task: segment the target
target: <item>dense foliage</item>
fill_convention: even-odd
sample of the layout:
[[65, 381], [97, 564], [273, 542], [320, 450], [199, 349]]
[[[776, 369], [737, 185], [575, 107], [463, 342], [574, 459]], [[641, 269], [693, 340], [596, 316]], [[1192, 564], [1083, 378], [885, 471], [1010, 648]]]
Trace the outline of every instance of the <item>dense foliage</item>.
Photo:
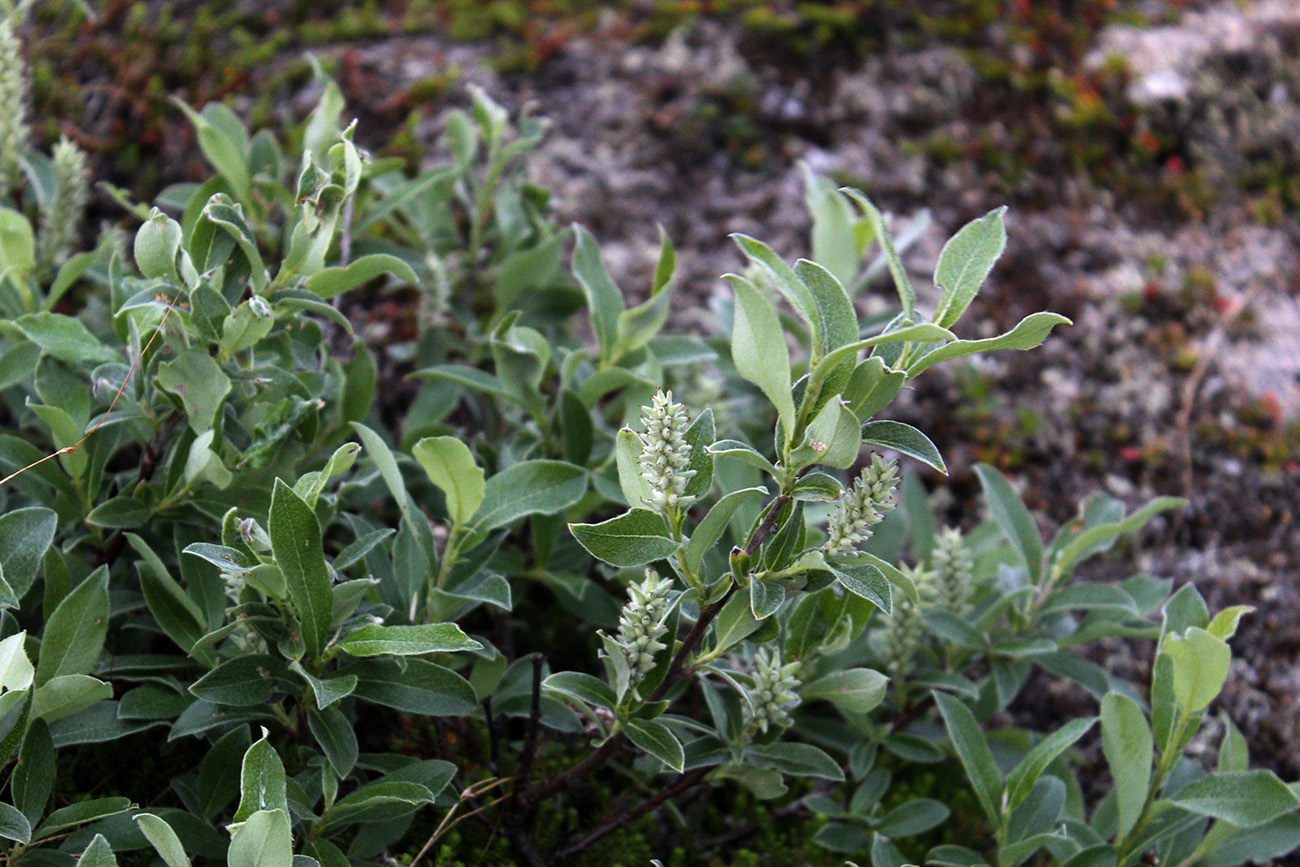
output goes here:
[[[920, 480], [898, 460], [945, 471], [942, 454], [921, 430], [880, 416], [909, 381], [936, 364], [984, 351], [1034, 349], [1065, 317], [1037, 312], [1000, 337], [962, 338], [955, 331], [1006, 243], [1002, 209], [964, 226], [943, 248], [935, 269], [939, 306], [922, 310], [882, 215], [865, 195], [808, 174], [812, 258], [789, 265], [758, 239], [735, 236], [749, 265], [731, 276], [726, 335], [666, 333], [675, 257], [666, 237], [650, 288], [631, 307], [588, 231], [555, 226], [523, 167], [545, 124], [511, 119], [483, 93], [446, 118], [445, 160], [417, 175], [358, 151], [332, 81], [292, 147], [215, 103], [185, 112], [216, 175], [203, 184], [169, 188], [151, 208], [122, 201], [141, 222], [132, 240], [106, 229], [90, 251], [74, 245], [88, 178], [79, 150], [64, 142], [49, 157], [26, 145], [21, 60], [9, 24], [0, 29], [0, 193], [0, 469], [0, 754], [7, 762], [0, 821], [8, 862], [101, 867], [132, 851], [181, 867], [193, 858], [238, 867], [330, 867], [427, 858], [572, 864], [653, 811], [707, 788], [815, 814], [817, 848], [876, 864], [996, 865], [1229, 865], [1272, 857], [1300, 844], [1300, 787], [1250, 767], [1243, 737], [1226, 719], [1215, 765], [1187, 754], [1227, 676], [1241, 606], [1211, 614], [1196, 588], [1141, 574], [1113, 584], [1072, 580], [1077, 566], [1180, 502], [1163, 497], [1134, 510], [1098, 494], [1049, 540], [995, 468], [978, 468], [990, 520], [966, 534], [937, 526]], [[417, 319], [383, 357], [408, 374], [398, 382], [341, 313], [346, 292], [372, 299], [393, 287], [419, 291]], [[1099, 711], [1044, 733], [1007, 726], [1001, 714], [1036, 672], [1079, 685]], [[1126, 683], [1080, 653], [1110, 637], [1156, 641], [1152, 683]], [[102, 744], [129, 744], [138, 762], [112, 793], [91, 791], [77, 765], [111, 761]], [[1101, 800], [1084, 797], [1074, 745], [1098, 730], [1112, 785]], [[861, 322], [853, 301], [881, 276], [899, 298], [891, 317]], [[927, 765], [964, 769], [967, 786], [938, 781]], [[688, 824], [677, 829], [686, 858], [703, 855]]]

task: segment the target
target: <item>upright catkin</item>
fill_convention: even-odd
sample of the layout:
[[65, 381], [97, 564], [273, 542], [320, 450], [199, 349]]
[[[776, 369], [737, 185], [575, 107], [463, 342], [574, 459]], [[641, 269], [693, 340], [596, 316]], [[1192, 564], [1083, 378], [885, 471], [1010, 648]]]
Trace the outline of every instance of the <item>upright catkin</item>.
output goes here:
[[60, 265], [71, 253], [76, 242], [79, 228], [89, 198], [88, 167], [85, 153], [65, 137], [53, 148], [53, 160], [56, 182], [55, 194], [43, 210], [38, 243], [40, 273], [47, 274]]
[[685, 495], [686, 486], [696, 472], [689, 469], [692, 448], [685, 435], [690, 426], [685, 407], [672, 401], [672, 393], [658, 390], [653, 397], [651, 406], [643, 408], [644, 433], [640, 435], [643, 447], [638, 463], [641, 477], [650, 491], [645, 502], [649, 508], [657, 512], [687, 507], [694, 499]]
[[27, 121], [28, 72], [22, 54], [22, 45], [14, 32], [12, 20], [0, 21], [0, 184], [4, 193], [11, 192], [20, 180], [20, 153], [31, 135]]

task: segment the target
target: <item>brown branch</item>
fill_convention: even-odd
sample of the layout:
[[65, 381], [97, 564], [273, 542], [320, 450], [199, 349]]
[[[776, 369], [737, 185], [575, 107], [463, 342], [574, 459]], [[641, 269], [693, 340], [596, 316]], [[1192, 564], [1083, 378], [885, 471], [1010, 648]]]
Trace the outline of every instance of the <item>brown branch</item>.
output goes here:
[[[606, 763], [628, 740], [622, 730], [616, 732], [584, 759], [567, 769], [540, 781], [522, 792], [519, 797], [526, 810], [530, 810], [543, 800], [594, 772]], [[694, 625], [678, 648], [663, 679], [645, 700], [650, 703], [662, 700], [671, 688], [685, 676], [691, 673], [686, 667], [686, 660], [703, 639], [709, 626], [737, 590], [737, 586], [733, 583], [724, 596], [716, 602], [702, 610]], [[751, 557], [757, 551], [765, 537], [774, 529], [780, 513], [790, 501], [789, 495], [780, 495], [770, 503], [766, 514], [747, 542], [745, 550]]]
[[696, 769], [684, 775], [672, 784], [646, 799], [623, 815], [606, 822], [595, 829], [580, 841], [553, 855], [550, 859], [552, 863], [567, 863], [569, 859], [581, 853], [612, 832], [632, 822], [657, 808], [666, 801], [699, 784], [712, 768], [708, 767]]

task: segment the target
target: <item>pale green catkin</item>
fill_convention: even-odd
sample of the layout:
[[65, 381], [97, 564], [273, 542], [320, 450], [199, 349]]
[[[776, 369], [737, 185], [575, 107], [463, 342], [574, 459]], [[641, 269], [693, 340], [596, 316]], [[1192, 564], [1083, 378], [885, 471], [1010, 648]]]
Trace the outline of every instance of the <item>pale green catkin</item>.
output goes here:
[[[883, 654], [887, 672], [896, 684], [902, 682], [915, 668], [915, 655], [920, 650], [924, 637], [924, 627], [920, 607], [900, 593], [895, 600], [893, 615], [885, 630]], [[916, 585], [921, 600], [927, 601], [931, 598], [933, 579], [933, 573], [903, 564], [900, 568]]]
[[667, 646], [659, 640], [667, 630], [665, 623], [671, 608], [672, 581], [647, 568], [643, 582], [629, 586], [629, 601], [624, 605], [620, 615], [617, 642], [623, 649], [629, 672], [629, 682], [634, 685], [653, 668], [655, 655]]
[[53, 149], [53, 158], [56, 180], [56, 193], [42, 214], [38, 244], [41, 272], [48, 272], [59, 266], [71, 253], [77, 239], [78, 230], [89, 198], [88, 171], [86, 156], [77, 146], [64, 137]]
[[20, 180], [19, 155], [31, 132], [26, 119], [26, 107], [29, 84], [26, 66], [22, 54], [22, 46], [13, 29], [12, 21], [6, 20], [0, 24], [0, 184], [5, 192], [12, 190]]
[[964, 545], [962, 533], [954, 528], [948, 528], [939, 534], [931, 558], [931, 564], [935, 574], [934, 597], [936, 604], [953, 613], [959, 613], [965, 608], [971, 597], [973, 580], [973, 559], [969, 549]]
[[824, 548], [829, 554], [851, 555], [874, 534], [873, 526], [883, 520], [885, 513], [894, 508], [892, 496], [897, 484], [897, 464], [892, 460], [887, 461], [875, 455], [870, 466], [863, 470], [854, 484], [841, 498], [828, 526], [828, 540]]
[[653, 397], [651, 406], [643, 408], [644, 433], [639, 436], [644, 446], [638, 462], [641, 475], [650, 491], [645, 503], [653, 510], [661, 512], [690, 505], [694, 498], [685, 496], [686, 485], [695, 472], [689, 469], [692, 447], [684, 437], [690, 425], [684, 406], [672, 402], [672, 393], [659, 390]]
[[797, 692], [802, 683], [797, 674], [801, 665], [799, 661], [782, 664], [780, 649], [759, 648], [754, 654], [754, 687], [749, 696], [751, 704], [748, 710], [748, 727], [751, 737], [756, 733], [767, 733], [770, 728], [785, 728], [793, 721], [789, 712], [801, 702]]

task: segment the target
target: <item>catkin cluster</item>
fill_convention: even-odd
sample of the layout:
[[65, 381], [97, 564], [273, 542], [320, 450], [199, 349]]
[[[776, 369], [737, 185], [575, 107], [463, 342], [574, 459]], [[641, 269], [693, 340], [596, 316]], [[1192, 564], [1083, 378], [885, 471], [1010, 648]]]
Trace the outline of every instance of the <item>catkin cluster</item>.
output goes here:
[[828, 526], [829, 539], [824, 549], [830, 554], [851, 555], [861, 543], [865, 543], [873, 534], [873, 526], [883, 520], [885, 513], [894, 508], [892, 496], [898, 480], [896, 462], [892, 460], [885, 461], [876, 454], [870, 466], [865, 468], [848, 492], [842, 496]]
[[802, 683], [797, 674], [801, 664], [798, 660], [783, 665], [779, 649], [760, 648], [755, 652], [753, 677], [754, 685], [749, 697], [751, 705], [748, 711], [748, 728], [751, 734], [758, 732], [765, 733], [771, 728], [784, 728], [792, 722], [790, 712], [800, 701], [797, 691]]
[[629, 672], [629, 682], [634, 685], [653, 667], [655, 655], [667, 646], [659, 640], [667, 630], [665, 622], [671, 609], [671, 581], [647, 567], [644, 580], [629, 587], [629, 601], [624, 605], [620, 615], [617, 642], [622, 648]]
[[643, 447], [638, 463], [641, 475], [650, 491], [645, 503], [653, 510], [662, 512], [668, 509], [688, 506], [694, 499], [685, 495], [686, 486], [695, 472], [689, 468], [692, 447], [684, 438], [690, 424], [685, 409], [681, 404], [672, 402], [672, 393], [659, 390], [653, 397], [651, 406], [643, 408], [644, 433], [640, 435]]

